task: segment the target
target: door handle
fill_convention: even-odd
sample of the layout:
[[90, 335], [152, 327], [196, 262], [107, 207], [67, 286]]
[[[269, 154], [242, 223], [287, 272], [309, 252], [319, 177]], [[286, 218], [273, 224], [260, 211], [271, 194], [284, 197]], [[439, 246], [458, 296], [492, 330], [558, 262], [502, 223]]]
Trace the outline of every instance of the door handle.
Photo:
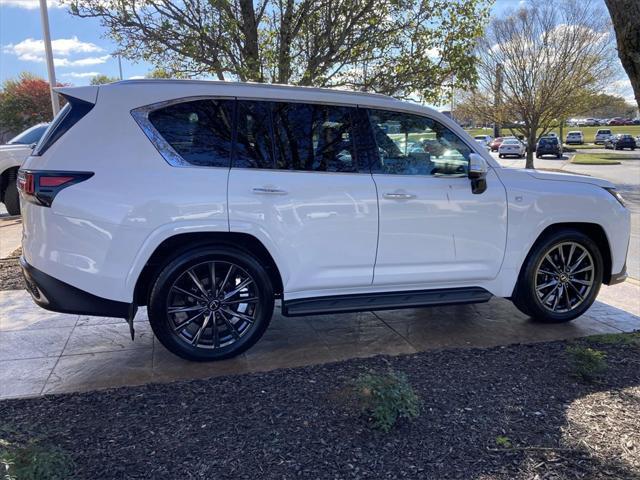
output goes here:
[[407, 193], [386, 193], [382, 196], [387, 199], [399, 200], [403, 200], [415, 198], [415, 195]]
[[260, 194], [282, 195], [288, 194], [287, 193], [287, 191], [273, 187], [255, 187], [252, 189], [253, 193]]

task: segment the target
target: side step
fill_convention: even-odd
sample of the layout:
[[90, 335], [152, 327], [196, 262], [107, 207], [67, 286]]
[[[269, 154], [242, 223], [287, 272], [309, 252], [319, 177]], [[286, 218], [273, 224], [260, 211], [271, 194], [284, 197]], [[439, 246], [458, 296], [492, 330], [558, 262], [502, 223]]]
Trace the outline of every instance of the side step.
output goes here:
[[368, 294], [361, 294], [319, 297], [283, 301], [282, 308], [282, 314], [286, 316], [297, 316], [332, 313], [342, 313], [362, 311], [384, 310], [421, 307], [441, 305], [475, 303], [488, 302], [493, 295], [486, 290], [479, 287], [458, 288], [397, 292], [387, 292]]

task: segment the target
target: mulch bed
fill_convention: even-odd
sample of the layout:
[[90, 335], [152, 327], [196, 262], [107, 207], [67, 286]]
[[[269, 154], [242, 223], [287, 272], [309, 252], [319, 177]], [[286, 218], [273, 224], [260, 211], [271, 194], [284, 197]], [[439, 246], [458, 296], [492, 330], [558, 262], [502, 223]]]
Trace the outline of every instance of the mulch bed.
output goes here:
[[[210, 379], [0, 402], [0, 422], [11, 441], [39, 437], [68, 451], [75, 461], [75, 479], [123, 478], [214, 479], [300, 478], [311, 479], [357, 478], [378, 479], [404, 478], [517, 479], [640, 479], [640, 349], [636, 346], [595, 345], [606, 353], [610, 370], [599, 384], [585, 384], [572, 377], [565, 350], [566, 341], [485, 349], [442, 350], [397, 357], [361, 358], [333, 364]], [[405, 373], [422, 400], [422, 414], [413, 422], [402, 421], [388, 434], [375, 430], [344, 394], [355, 377], [371, 369], [384, 373], [388, 368]], [[508, 437], [512, 448], [497, 446], [497, 436]]]
[[25, 287], [23, 276], [17, 257], [11, 257], [4, 259], [0, 259], [0, 290], [9, 290], [24, 289]]

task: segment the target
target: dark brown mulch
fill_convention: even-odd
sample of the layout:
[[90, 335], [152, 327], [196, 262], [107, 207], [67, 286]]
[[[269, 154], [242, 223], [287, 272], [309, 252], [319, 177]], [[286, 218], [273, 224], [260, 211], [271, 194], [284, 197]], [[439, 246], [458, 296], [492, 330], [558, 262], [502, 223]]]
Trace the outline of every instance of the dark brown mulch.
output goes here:
[[0, 290], [9, 290], [24, 289], [25, 287], [24, 281], [21, 269], [19, 265], [18, 259], [14, 257], [11, 257], [6, 259], [0, 259]]
[[[12, 440], [36, 436], [45, 438], [70, 452], [77, 466], [74, 478], [263, 479], [303, 478], [308, 479], [360, 478], [375, 479], [407, 478], [514, 479], [567, 479], [640, 478], [640, 351], [637, 346], [596, 345], [607, 353], [609, 368], [606, 378], [596, 385], [583, 384], [571, 376], [563, 342], [481, 349], [464, 349], [428, 352], [406, 356], [359, 359], [333, 364], [203, 380], [0, 402], [0, 425], [5, 425]], [[406, 374], [423, 401], [421, 416], [412, 423], [402, 422], [388, 434], [370, 429], [366, 419], [340, 400], [343, 389], [359, 374], [372, 368], [382, 372], [389, 367]], [[508, 437], [513, 448], [507, 449], [496, 444], [497, 436]]]

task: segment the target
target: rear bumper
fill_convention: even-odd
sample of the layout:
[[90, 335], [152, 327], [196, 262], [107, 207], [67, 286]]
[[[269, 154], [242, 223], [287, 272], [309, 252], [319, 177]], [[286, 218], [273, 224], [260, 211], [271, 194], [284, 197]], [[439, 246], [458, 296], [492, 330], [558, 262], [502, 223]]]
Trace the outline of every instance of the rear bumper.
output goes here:
[[62, 313], [114, 317], [127, 319], [134, 306], [128, 303], [111, 300], [99, 297], [65, 283], [37, 269], [28, 263], [22, 256], [20, 261], [27, 289], [36, 304], [45, 309]]
[[613, 285], [621, 283], [625, 281], [628, 277], [626, 263], [625, 264], [622, 270], [622, 271], [616, 274], [612, 274], [610, 279], [608, 283], [608, 285]]

